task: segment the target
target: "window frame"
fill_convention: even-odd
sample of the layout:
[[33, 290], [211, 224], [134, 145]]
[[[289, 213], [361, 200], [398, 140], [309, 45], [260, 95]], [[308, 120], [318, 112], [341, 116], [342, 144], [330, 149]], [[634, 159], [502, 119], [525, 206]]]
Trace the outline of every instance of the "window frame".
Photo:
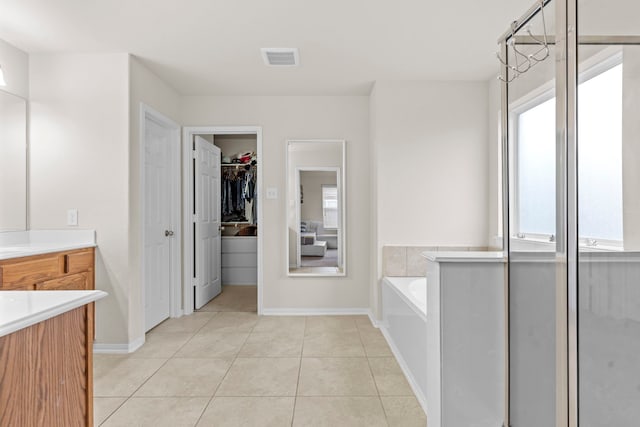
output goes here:
[[[340, 221], [339, 220], [339, 193], [337, 184], [321, 184], [321, 190], [323, 221], [323, 228], [329, 230], [338, 230]], [[327, 215], [325, 213], [325, 188], [334, 188], [336, 195], [336, 203], [337, 205], [335, 209], [336, 219], [336, 227], [326, 225], [326, 219]]]
[[[519, 215], [520, 206], [519, 181], [518, 123], [520, 115], [556, 97], [555, 79], [543, 84], [509, 104], [509, 122], [508, 126], [509, 136], [509, 162], [510, 168], [513, 172], [509, 178], [509, 185], [513, 190], [514, 198], [510, 212], [512, 228], [510, 232], [510, 238], [515, 239], [543, 243], [555, 242], [555, 234], [528, 233], [520, 230]], [[579, 93], [579, 85], [620, 65], [624, 65], [622, 48], [614, 47], [605, 50], [594, 55], [581, 63], [580, 67], [585, 71], [579, 71], [578, 80], [578, 95]], [[578, 246], [598, 250], [623, 250], [624, 240], [614, 240], [579, 236]]]

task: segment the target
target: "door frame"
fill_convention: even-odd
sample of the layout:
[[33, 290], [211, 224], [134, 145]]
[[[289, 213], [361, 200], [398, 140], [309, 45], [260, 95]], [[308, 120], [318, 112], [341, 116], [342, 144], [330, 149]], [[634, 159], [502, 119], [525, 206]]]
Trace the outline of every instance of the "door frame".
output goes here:
[[[141, 299], [142, 313], [145, 313], [146, 291], [145, 264], [145, 224], [146, 205], [144, 196], [146, 187], [145, 171], [146, 147], [146, 120], [150, 119], [172, 131], [171, 146], [172, 161], [171, 166], [171, 196], [173, 200], [171, 204], [171, 220], [174, 230], [174, 237], [171, 242], [171, 264], [170, 317], [178, 317], [182, 316], [181, 277], [181, 260], [182, 256], [181, 235], [181, 210], [179, 205], [180, 199], [180, 125], [165, 115], [146, 104], [141, 102], [140, 109], [139, 139], [140, 143], [140, 177], [140, 236], [141, 241], [140, 256], [140, 274], [142, 286]], [[146, 318], [143, 322], [146, 334]]]
[[[193, 183], [192, 179], [193, 169], [192, 142], [194, 135], [224, 135], [247, 134], [256, 135], [257, 145], [257, 155], [258, 173], [256, 189], [258, 199], [257, 214], [258, 227], [257, 234], [257, 312], [260, 316], [263, 312], [263, 240], [264, 232], [263, 209], [264, 200], [262, 188], [263, 186], [264, 166], [262, 162], [262, 127], [258, 126], [196, 126], [196, 127], [183, 127], [182, 152], [183, 160], [182, 164], [183, 202], [182, 211], [183, 227], [184, 231], [182, 241], [184, 248], [193, 248], [193, 238], [188, 231], [192, 225], [192, 217], [189, 209], [193, 202]], [[183, 307], [183, 313], [187, 315], [193, 313], [194, 300], [193, 287], [193, 252], [189, 250], [183, 250], [183, 285], [182, 289]]]

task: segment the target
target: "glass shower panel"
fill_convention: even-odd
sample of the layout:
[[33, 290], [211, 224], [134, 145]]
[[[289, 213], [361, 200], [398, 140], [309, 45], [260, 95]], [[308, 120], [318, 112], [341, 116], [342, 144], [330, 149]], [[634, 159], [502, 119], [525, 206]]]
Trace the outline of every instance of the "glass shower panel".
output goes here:
[[580, 427], [598, 427], [605, 426], [628, 427], [639, 425], [640, 415], [640, 48], [640, 23], [637, 18], [640, 8], [638, 0], [617, 0], [609, 2], [585, 1], [578, 2], [579, 41], [578, 130], [578, 230], [579, 237], [578, 296], [578, 411]]
[[[510, 424], [519, 427], [554, 426], [556, 417], [556, 237], [557, 233], [556, 206], [556, 78], [555, 48], [551, 43], [547, 59], [532, 66], [508, 85], [509, 183], [509, 352]], [[527, 56], [537, 53], [539, 59], [545, 55], [524, 27], [516, 36], [515, 46], [510, 47], [510, 64], [518, 61], [527, 68]], [[544, 31], [542, 16], [539, 11], [528, 24], [532, 36], [539, 40], [543, 39]], [[553, 26], [555, 12], [553, 2], [544, 9], [547, 35], [551, 41], [555, 32]]]

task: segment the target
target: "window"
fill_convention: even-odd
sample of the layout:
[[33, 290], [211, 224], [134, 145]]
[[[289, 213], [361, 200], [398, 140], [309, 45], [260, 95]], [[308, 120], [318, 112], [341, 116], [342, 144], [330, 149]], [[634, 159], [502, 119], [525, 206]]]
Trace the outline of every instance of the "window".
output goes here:
[[[597, 73], [588, 70], [589, 77], [580, 83], [578, 89], [578, 183], [579, 234], [582, 239], [596, 239], [619, 242], [623, 241], [622, 194], [622, 73], [623, 65], [617, 61], [614, 66]], [[550, 236], [556, 233], [555, 226], [556, 181], [555, 168], [556, 157], [555, 112], [555, 99], [548, 94], [516, 111], [514, 119], [516, 144], [515, 153], [517, 204], [517, 234]]]
[[338, 193], [336, 185], [322, 185], [322, 197], [323, 219], [323, 227], [329, 229], [338, 229]]

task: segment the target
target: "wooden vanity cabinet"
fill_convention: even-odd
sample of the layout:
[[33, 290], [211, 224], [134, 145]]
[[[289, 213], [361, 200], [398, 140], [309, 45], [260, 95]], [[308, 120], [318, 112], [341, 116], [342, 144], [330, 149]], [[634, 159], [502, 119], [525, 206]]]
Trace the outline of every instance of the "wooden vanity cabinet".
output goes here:
[[[0, 421], [0, 426], [93, 426], [93, 342], [95, 334], [94, 316], [94, 302], [6, 336], [0, 338]], [[0, 290], [94, 290], [94, 248], [82, 249], [9, 259], [0, 261]]]
[[0, 261], [0, 290], [94, 290], [94, 262], [95, 252], [94, 247], [76, 250], [52, 253], [5, 260]]
[[[94, 290], [95, 270], [95, 249], [90, 247], [81, 249], [16, 258], [0, 260], [0, 290]], [[94, 304], [90, 304], [89, 317], [92, 325], [91, 329], [92, 339], [95, 334], [95, 330], [93, 325], [95, 309]]]

